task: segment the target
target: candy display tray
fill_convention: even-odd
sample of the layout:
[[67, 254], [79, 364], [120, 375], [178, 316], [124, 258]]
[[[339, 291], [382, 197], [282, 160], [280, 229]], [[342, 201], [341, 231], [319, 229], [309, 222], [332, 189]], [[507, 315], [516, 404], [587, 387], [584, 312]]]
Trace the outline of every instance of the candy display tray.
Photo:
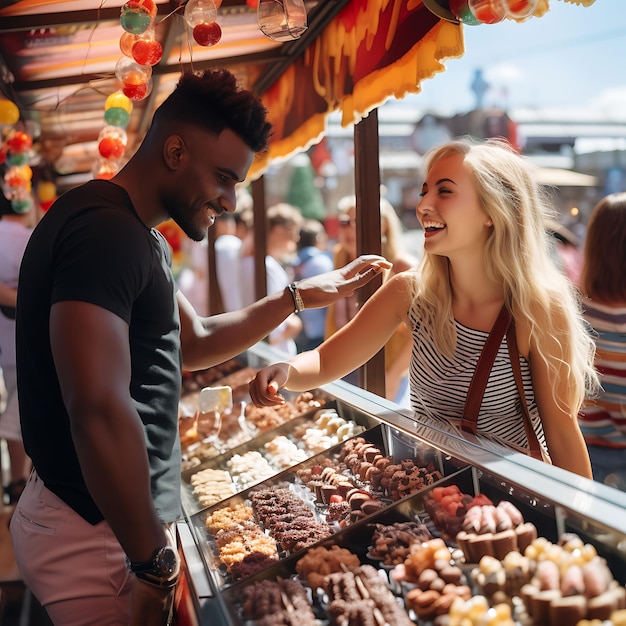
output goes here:
[[[437, 486], [445, 486], [455, 482], [465, 492], [472, 492], [474, 484], [471, 472], [465, 467], [424, 490], [392, 503], [378, 513], [337, 531], [330, 537], [309, 548], [320, 546], [329, 547], [335, 545], [348, 550], [358, 556], [361, 565], [370, 565], [377, 568], [382, 579], [386, 580], [397, 601], [402, 604], [404, 588], [391, 579], [393, 568], [382, 566], [379, 559], [371, 558], [370, 551], [373, 536], [377, 524], [388, 525], [397, 522], [413, 521], [422, 522], [429, 526], [429, 520], [424, 508], [423, 496]], [[289, 555], [271, 567], [245, 580], [233, 583], [223, 588], [220, 594], [220, 598], [232, 624], [240, 626], [253, 626], [255, 622], [243, 620], [241, 609], [247, 586], [265, 579], [275, 580], [291, 578], [298, 579], [304, 586], [319, 624], [323, 625], [328, 623], [327, 607], [322, 590], [312, 589], [298, 575], [296, 568], [297, 562], [303, 557], [307, 549], [295, 554]], [[419, 621], [420, 626], [430, 626], [429, 622]]]
[[[327, 604], [322, 590], [310, 588], [298, 575], [296, 567], [298, 562], [309, 549], [319, 546], [329, 547], [335, 545], [348, 550], [358, 556], [361, 565], [371, 565], [377, 568], [382, 579], [386, 581], [397, 602], [403, 606], [405, 593], [411, 588], [411, 584], [399, 583], [394, 577], [394, 567], [384, 566], [379, 559], [373, 558], [371, 553], [372, 537], [377, 525], [389, 525], [396, 522], [415, 521], [424, 523], [433, 536], [444, 538], [453, 559], [458, 559], [457, 564], [462, 567], [473, 595], [479, 595], [479, 590], [471, 579], [471, 571], [478, 564], [465, 562], [455, 542], [448, 537], [442, 537], [442, 533], [435, 527], [426, 510], [423, 500], [436, 488], [455, 484], [465, 493], [472, 495], [484, 494], [495, 502], [505, 499], [512, 501], [523, 513], [525, 521], [534, 523], [541, 536], [556, 543], [560, 530], [554, 507], [547, 501], [539, 499], [531, 493], [515, 487], [487, 473], [477, 473], [474, 467], [464, 467], [445, 477], [437, 483], [404, 499], [394, 502], [376, 514], [340, 530], [332, 536], [301, 552], [287, 556], [271, 567], [245, 580], [233, 583], [224, 587], [219, 598], [231, 624], [238, 626], [254, 626], [254, 622], [242, 618], [242, 606], [247, 588], [254, 583], [267, 579], [275, 581], [290, 578], [297, 579], [304, 587], [320, 626], [328, 624]], [[434, 626], [432, 621], [420, 619], [409, 609], [408, 616], [419, 626]], [[521, 626], [521, 622], [515, 621], [516, 626]], [[587, 537], [583, 534], [581, 538], [586, 541]]]
[[[315, 420], [320, 410], [336, 411], [341, 418], [341, 409], [336, 402], [332, 401], [320, 408], [316, 408], [301, 415], [272, 429], [259, 434], [247, 442], [229, 450], [218, 456], [208, 459], [199, 465], [183, 472], [181, 478], [181, 492], [184, 510], [187, 516], [193, 515], [207, 507], [202, 504], [194, 492], [194, 488], [191, 482], [194, 475], [203, 470], [209, 469], [229, 471], [228, 462], [236, 455], [242, 456], [253, 451], [259, 452], [275, 471], [278, 475], [286, 469], [277, 465], [270, 453], [266, 451], [265, 445], [279, 437], [285, 437], [292, 442], [310, 458], [320, 453], [310, 449], [296, 436], [306, 429], [315, 427]], [[359, 426], [367, 430], [379, 424], [364, 413], [353, 420]], [[233, 483], [233, 493], [238, 493], [254, 485], [243, 486], [235, 479]], [[262, 482], [272, 476], [264, 476], [253, 484]]]
[[[315, 495], [298, 477], [298, 472], [307, 470], [314, 466], [326, 463], [338, 458], [345, 441], [324, 452], [314, 456], [291, 468], [279, 473], [275, 476], [201, 511], [188, 517], [189, 524], [193, 531], [197, 545], [217, 590], [221, 590], [235, 583], [227, 574], [219, 559], [219, 552], [214, 537], [207, 529], [206, 520], [218, 510], [250, 502], [250, 492], [263, 488], [286, 485], [304, 501], [314, 514], [316, 521], [326, 521], [327, 506], [315, 501]], [[379, 447], [383, 454], [391, 455], [387, 445], [384, 427], [380, 425], [365, 431], [358, 436]], [[395, 502], [389, 498], [382, 497], [382, 510], [402, 502], [405, 498]], [[345, 530], [334, 522], [331, 526], [334, 535]], [[346, 527], [358, 526], [374, 516], [368, 516]], [[293, 555], [279, 550], [279, 562]]]
[[[239, 394], [233, 396], [233, 408], [222, 415], [219, 424], [219, 432], [214, 422], [215, 416], [212, 412], [201, 416], [195, 413], [199, 408], [199, 390], [181, 397], [179, 408], [179, 426], [182, 430], [188, 428], [194, 419], [194, 413], [200, 421], [195, 423], [202, 434], [197, 433], [197, 440], [181, 442], [181, 450], [183, 457], [183, 471], [189, 470], [234, 448], [242, 445], [254, 438], [287, 422], [296, 417], [323, 407], [333, 401], [323, 390], [313, 390], [310, 394], [317, 406], [298, 407], [294, 406], [301, 394], [285, 392], [286, 406], [293, 409], [293, 414], [285, 418], [283, 406], [268, 416], [269, 424], [257, 424], [248, 411], [249, 399], [246, 386], [245, 395]], [[203, 429], [204, 419], [208, 422]], [[186, 426], [181, 425], [186, 422]]]

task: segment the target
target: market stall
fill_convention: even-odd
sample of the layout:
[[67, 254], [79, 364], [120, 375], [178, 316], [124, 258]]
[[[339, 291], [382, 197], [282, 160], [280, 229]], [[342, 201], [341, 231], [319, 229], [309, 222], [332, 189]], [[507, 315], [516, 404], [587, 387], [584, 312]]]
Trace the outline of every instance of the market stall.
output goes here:
[[[261, 346], [238, 358], [238, 368], [189, 382], [180, 405], [191, 404], [190, 414], [181, 413], [181, 432], [185, 437], [185, 469], [181, 478], [187, 519], [178, 527], [186, 569], [178, 599], [180, 624], [243, 624], [252, 619], [245, 605], [262, 604], [250, 593], [266, 590], [279, 600], [266, 611], [271, 617], [280, 609], [302, 621], [309, 610], [315, 620], [328, 620], [333, 599], [345, 603], [346, 597], [332, 597], [297, 567], [314, 548], [337, 549], [361, 570], [337, 584], [356, 589], [357, 597], [383, 625], [407, 619], [422, 626], [437, 617], [417, 590], [428, 593], [432, 604], [450, 609], [454, 598], [441, 599], [443, 588], [421, 588], [416, 564], [413, 578], [406, 578], [406, 562], [387, 562], [373, 534], [387, 526], [420, 531], [420, 542], [442, 539], [431, 546], [450, 555], [442, 568], [430, 567], [438, 579], [464, 589], [449, 592], [467, 603], [470, 597], [486, 597], [485, 611], [503, 605], [521, 622], [565, 626], [570, 618], [607, 618], [626, 606], [624, 598], [626, 527], [623, 518], [626, 495], [502, 449], [487, 441], [470, 442], [453, 432], [427, 427], [374, 394], [338, 382], [321, 389], [308, 406], [280, 421], [267, 413], [254, 422], [239, 396], [239, 413], [230, 411], [229, 438], [224, 416], [209, 416], [203, 433], [196, 415], [194, 394], [205, 386], [236, 386], [233, 377], [240, 369], [254, 370], [274, 357]], [[135, 107], [127, 132], [129, 150], [138, 142], [153, 109], [172, 85], [182, 66], [230, 65], [253, 87], [259, 87], [278, 130], [268, 159], [282, 158], [317, 141], [323, 132], [325, 118], [331, 110], [342, 109], [346, 125], [354, 122], [360, 251], [380, 251], [378, 165], [365, 155], [377, 154], [376, 107], [387, 99], [418, 91], [421, 80], [443, 70], [442, 60], [463, 53], [462, 28], [447, 4], [393, 1], [330, 3], [337, 11], [323, 14], [323, 3], [314, 3], [319, 21], [307, 46], [290, 43], [288, 48], [264, 42], [253, 61], [240, 47], [238, 56], [220, 56], [218, 50], [187, 52], [184, 36], [173, 27], [179, 3], [156, 3], [166, 35], [162, 42], [166, 60], [154, 70], [152, 93]], [[68, 18], [58, 2], [51, 14], [41, 15], [35, 2], [17, 2], [0, 10], [3, 31], [0, 46], [5, 63], [12, 59], [13, 91], [25, 116], [41, 125], [42, 155], [67, 177], [92, 173], [95, 144], [84, 161], [84, 142], [97, 144], [107, 100], [117, 87], [110, 68], [119, 56], [119, 6], [104, 10], [96, 2], [75, 18], [75, 28], [62, 29]], [[605, 585], [591, 589], [579, 585], [578, 569], [569, 575], [566, 594], [552, 567], [548, 589], [532, 577], [539, 570], [537, 552], [548, 545], [563, 547], [569, 543], [581, 569], [593, 561], [588, 580], [604, 580]], [[457, 525], [475, 499], [487, 507], [507, 502], [520, 513], [503, 531], [485, 522], [485, 537]], [[294, 519], [280, 519], [273, 527], [257, 506], [259, 497], [274, 498], [277, 492], [289, 499], [278, 507], [293, 506], [293, 495], [302, 496], [301, 515], [315, 527], [291, 528]], [[502, 569], [506, 566], [504, 549], [513, 545], [525, 548], [520, 578], [525, 584], [508, 590], [494, 561], [481, 568], [482, 557], [497, 556]], [[258, 546], [253, 558], [245, 560], [249, 537], [220, 534], [218, 510], [241, 510]], [[399, 467], [396, 487], [373, 484], [375, 462]], [[47, 46], [82, 49], [79, 59], [61, 62]], [[342, 466], [344, 495], [338, 483], [321, 484], [325, 469]], [[241, 465], [233, 481], [233, 459], [241, 460], [249, 454], [258, 461], [243, 479]], [[224, 2], [221, 17], [238, 16], [247, 12], [242, 3]], [[374, 391], [381, 378], [374, 369], [362, 386]], [[444, 491], [458, 505], [453, 513], [437, 499]], [[350, 466], [345, 458], [366, 448], [370, 451]], [[69, 79], [69, 69], [93, 64], [89, 74], [82, 71]], [[272, 64], [280, 64], [281, 74], [268, 83]], [[269, 444], [284, 443], [288, 451], [267, 452]], [[262, 192], [254, 197], [259, 217], [263, 215]], [[234, 17], [230, 34], [234, 47], [239, 25]], [[99, 42], [105, 18], [111, 23], [104, 42]], [[92, 58], [100, 43], [108, 50], [103, 58]], [[45, 66], [54, 76], [37, 76], [37, 65]], [[387, 611], [402, 609], [402, 618], [384, 617]], [[253, 175], [260, 176], [268, 161], [260, 161]], [[320, 428], [324, 415], [336, 430]], [[317, 444], [302, 448], [308, 432]], [[479, 575], [494, 574], [491, 588]], [[535, 556], [525, 556], [528, 546], [535, 546]], [[94, 26], [78, 27], [86, 16]], [[285, 537], [284, 530], [303, 531]], [[270, 466], [262, 473], [261, 458]], [[374, 596], [382, 598], [373, 611]], [[347, 573], [339, 564], [335, 574]]]

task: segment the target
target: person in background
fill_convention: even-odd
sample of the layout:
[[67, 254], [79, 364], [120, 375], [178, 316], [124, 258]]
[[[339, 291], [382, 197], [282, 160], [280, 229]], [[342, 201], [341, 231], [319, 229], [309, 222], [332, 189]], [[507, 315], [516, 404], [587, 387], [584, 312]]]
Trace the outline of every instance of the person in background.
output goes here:
[[[316, 219], [304, 219], [301, 227], [298, 245], [298, 255], [294, 271], [297, 280], [315, 276], [333, 269], [333, 259], [327, 250], [328, 236], [323, 224]], [[297, 342], [299, 351], [309, 350], [318, 346], [324, 339], [326, 309], [306, 310], [300, 313], [303, 329]]]
[[556, 262], [573, 284], [577, 286], [580, 284], [580, 276], [583, 260], [583, 255], [579, 238], [570, 230], [555, 220], [548, 220], [547, 227], [554, 240], [554, 254]]
[[239, 311], [201, 318], [177, 287], [171, 269], [171, 250], [156, 226], [171, 219], [194, 241], [201, 241], [220, 214], [235, 211], [237, 185], [245, 179], [256, 152], [266, 149], [271, 129], [264, 106], [253, 93], [239, 88], [235, 76], [226, 70], [182, 73], [175, 88], [155, 111], [151, 125], [136, 152], [112, 180], [92, 180], [61, 195], [34, 229], [23, 257], [18, 285], [16, 343], [19, 400], [24, 445], [35, 466], [12, 515], [10, 529], [16, 560], [25, 583], [57, 626], [83, 626], [96, 623], [110, 626], [169, 625], [180, 567], [174, 523], [181, 518], [181, 463], [178, 417], [182, 372], [208, 368], [236, 356], [266, 336], [296, 309], [324, 306], [364, 285], [388, 265], [381, 257], [367, 256], [334, 273], [301, 281], [296, 288], [279, 291]]
[[477, 431], [514, 449], [530, 449], [524, 422], [524, 401], [539, 444], [545, 446], [554, 464], [591, 479], [590, 461], [576, 417], [586, 395], [596, 393], [598, 381], [594, 365], [594, 343], [586, 329], [577, 290], [553, 262], [545, 219], [553, 211], [529, 165], [504, 139], [475, 143], [468, 141], [448, 142], [425, 155], [425, 175], [417, 215], [425, 233], [423, 256], [417, 271], [404, 271], [387, 280], [365, 303], [353, 320], [313, 351], [302, 353], [286, 362], [274, 364], [259, 371], [250, 385], [251, 399], [258, 405], [276, 406], [283, 401], [277, 389], [284, 387], [295, 391], [315, 388], [338, 378], [369, 360], [387, 341], [402, 321], [412, 332], [413, 354], [410, 369], [412, 407], [417, 421], [446, 428], [461, 426], [467, 394], [479, 357], [496, 320], [512, 316], [517, 347], [524, 394], [519, 393], [506, 338], [502, 339], [488, 378], [477, 418]]
[[[215, 262], [215, 276], [217, 280], [221, 305], [216, 312], [236, 311], [242, 307], [238, 289], [232, 287], [239, 282], [239, 268], [238, 264], [243, 235], [241, 212], [252, 212], [252, 198], [244, 189], [237, 188], [237, 210], [233, 213], [223, 213], [215, 223], [215, 240], [214, 244]], [[206, 316], [209, 312], [208, 298], [209, 281], [208, 241], [205, 239], [199, 242], [185, 240], [183, 244], [189, 259], [189, 265], [182, 270], [177, 280], [179, 289], [199, 314]]]
[[[288, 272], [287, 267], [291, 271], [297, 248], [303, 216], [298, 209], [286, 203], [280, 203], [267, 208], [267, 223], [266, 254], [265, 260], [267, 293], [271, 294], [283, 291], [293, 280], [293, 274]], [[289, 355], [297, 354], [295, 339], [302, 330], [302, 321], [296, 313], [289, 316], [268, 335], [269, 344]], [[242, 305], [249, 305], [254, 299], [255, 290], [254, 277], [254, 249], [250, 236], [242, 247], [242, 256], [239, 262], [240, 271], [239, 284]]]
[[579, 423], [587, 445], [594, 479], [626, 491], [626, 246], [626, 192], [607, 195], [595, 206], [589, 219], [583, 253], [583, 261], [580, 284], [584, 297], [584, 315], [593, 330], [597, 346], [596, 364], [601, 384], [601, 390], [598, 396], [584, 405], [579, 415]]
[[[386, 397], [404, 407], [410, 407], [409, 392], [408, 370], [411, 354], [410, 334], [405, 324], [401, 324], [385, 346], [385, 385]], [[380, 204], [381, 222], [381, 254], [392, 263], [392, 269], [384, 274], [384, 281], [417, 265], [418, 260], [405, 251], [402, 244], [402, 224], [390, 202], [381, 196]], [[338, 203], [339, 217], [339, 233], [338, 242], [333, 251], [335, 267], [340, 267], [356, 257], [356, 197], [352, 195], [343, 197]], [[325, 338], [330, 337], [352, 319], [357, 312], [358, 303], [356, 295], [339, 300], [328, 308], [326, 316]], [[352, 371], [344, 379], [353, 384], [358, 385], [358, 371]]]
[[4, 485], [4, 503], [12, 505], [16, 502], [25, 486], [31, 467], [30, 460], [25, 451], [21, 432], [18, 400], [15, 343], [15, 318], [16, 290], [18, 284], [19, 270], [23, 254], [32, 232], [32, 208], [24, 213], [15, 213], [10, 202], [0, 190], [0, 282], [3, 286], [6, 297], [0, 307], [0, 368], [4, 381], [6, 395], [4, 411], [0, 415], [0, 438], [5, 439], [9, 458], [9, 483]]
[[240, 261], [242, 254], [242, 249], [253, 236], [253, 212], [252, 197], [246, 190], [238, 189], [237, 194], [237, 209], [233, 214], [229, 214], [232, 219], [232, 227], [228, 233], [224, 233], [215, 239], [215, 256], [216, 274], [223, 306], [225, 312], [239, 310], [243, 305], [239, 283], [241, 274]]

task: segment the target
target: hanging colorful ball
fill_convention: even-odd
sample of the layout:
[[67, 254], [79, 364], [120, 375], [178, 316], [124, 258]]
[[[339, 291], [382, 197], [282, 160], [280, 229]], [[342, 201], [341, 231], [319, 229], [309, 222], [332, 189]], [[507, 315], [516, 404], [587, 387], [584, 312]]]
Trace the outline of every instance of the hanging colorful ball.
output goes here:
[[220, 41], [222, 33], [221, 28], [217, 22], [213, 22], [209, 23], [203, 23], [196, 25], [193, 29], [192, 34], [195, 41], [200, 45], [206, 47], [212, 46], [216, 44]]
[[151, 0], [128, 0], [121, 8], [120, 22], [123, 29], [129, 33], [140, 34], [147, 30], [152, 24], [157, 12], [156, 4]]
[[209, 24], [217, 21], [217, 8], [215, 2], [212, 0], [189, 0], [185, 6], [184, 14], [183, 17], [189, 28], [192, 30], [199, 24]]
[[20, 166], [15, 166], [10, 168], [5, 172], [4, 179], [8, 186], [16, 188], [26, 188], [30, 189], [32, 176], [32, 169], [27, 165]]
[[105, 137], [99, 142], [98, 147], [99, 152], [103, 158], [110, 160], [115, 160], [119, 159], [123, 156], [125, 148], [122, 142], [113, 137]]
[[24, 214], [31, 210], [33, 206], [33, 202], [31, 198], [16, 198], [11, 201], [11, 206], [14, 212], [18, 214]]
[[501, 22], [507, 16], [507, 9], [504, 0], [468, 0], [468, 6], [471, 12], [480, 23], [493, 24]]
[[132, 48], [132, 58], [141, 65], [145, 65], [154, 66], [162, 59], [163, 51], [161, 44], [155, 39], [145, 39], [139, 38], [134, 44]]
[[122, 82], [127, 82], [135, 84], [146, 83], [152, 74], [152, 68], [149, 66], [140, 65], [135, 61], [126, 57], [121, 57], [116, 64], [115, 71], [116, 77]]
[[20, 131], [12, 132], [5, 143], [8, 148], [10, 152], [20, 153], [26, 151], [32, 147], [32, 139], [27, 133]]
[[28, 164], [32, 156], [31, 151], [27, 150], [21, 152], [14, 152], [12, 151], [8, 153], [5, 160], [8, 166], [19, 166]]
[[50, 181], [40, 181], [37, 186], [37, 196], [41, 203], [54, 200], [57, 196], [57, 191], [55, 183]]
[[110, 160], [118, 160], [123, 156], [127, 142], [127, 136], [124, 130], [115, 126], [107, 126], [100, 131], [98, 138], [98, 151], [103, 158]]
[[140, 101], [146, 98], [151, 93], [153, 85], [151, 77], [146, 83], [123, 82], [122, 90], [125, 95], [134, 101]]
[[537, 8], [538, 0], [504, 0], [507, 12], [507, 17], [511, 18], [518, 21], [524, 21], [532, 16]]
[[97, 160], [92, 169], [92, 174], [95, 179], [110, 180], [119, 171], [119, 167], [118, 163], [114, 161], [102, 160]]
[[130, 114], [124, 109], [120, 107], [113, 107], [106, 110], [104, 114], [104, 119], [107, 125], [118, 126], [116, 127], [124, 128], [127, 126], [130, 119]]
[[127, 57], [132, 58], [132, 47], [138, 40], [141, 35], [131, 33], [124, 31], [120, 37], [119, 46], [122, 53]]
[[20, 115], [18, 107], [11, 101], [7, 99], [0, 99], [0, 124], [14, 125], [18, 122]]
[[467, 25], [479, 25], [481, 23], [472, 12], [469, 7], [469, 0], [450, 0], [449, 5], [450, 10], [459, 21]]
[[132, 101], [120, 91], [116, 91], [108, 96], [106, 100], [104, 105], [105, 111], [111, 108], [121, 108], [125, 110], [129, 115], [132, 113], [133, 107]]

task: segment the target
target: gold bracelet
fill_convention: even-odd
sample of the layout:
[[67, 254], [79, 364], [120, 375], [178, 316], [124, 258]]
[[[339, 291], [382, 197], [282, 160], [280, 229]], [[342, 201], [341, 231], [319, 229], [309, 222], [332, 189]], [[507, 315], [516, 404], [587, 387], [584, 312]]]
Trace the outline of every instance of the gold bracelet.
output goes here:
[[298, 313], [305, 310], [305, 305], [299, 290], [296, 283], [293, 282], [287, 286], [293, 298], [295, 309], [294, 313]]

